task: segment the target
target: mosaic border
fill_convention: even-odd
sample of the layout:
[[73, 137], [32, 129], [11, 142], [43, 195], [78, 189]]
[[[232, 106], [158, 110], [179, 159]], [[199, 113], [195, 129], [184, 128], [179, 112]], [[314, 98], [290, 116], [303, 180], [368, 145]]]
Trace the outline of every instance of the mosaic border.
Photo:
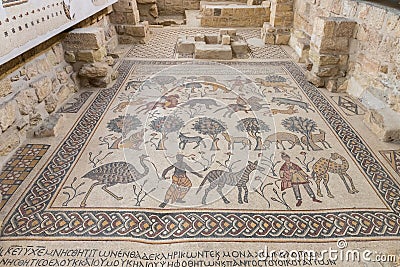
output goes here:
[[[58, 237], [67, 238], [83, 236], [101, 238], [129, 238], [129, 240], [160, 241], [182, 240], [198, 238], [228, 240], [232, 238], [247, 239], [289, 238], [294, 239], [315, 239], [347, 237], [364, 238], [399, 238], [400, 230], [400, 186], [393, 181], [363, 141], [320, 92], [313, 86], [307, 82], [304, 75], [295, 63], [288, 61], [262, 63], [258, 62], [229, 62], [228, 65], [253, 64], [266, 64], [286, 67], [300, 87], [311, 100], [354, 158], [377, 191], [393, 211], [384, 212], [380, 211], [318, 212], [307, 213], [303, 211], [290, 214], [275, 212], [255, 213], [233, 212], [172, 212], [166, 213], [130, 211], [122, 210], [117, 212], [109, 211], [47, 211], [46, 208], [57, 188], [64, 178], [102, 116], [134, 64], [149, 64], [149, 62], [131, 61], [124, 61], [119, 70], [122, 75], [111, 89], [102, 90], [50, 162], [37, 179], [35, 183], [6, 223], [1, 233], [2, 237]], [[161, 65], [173, 65], [183, 62], [169, 61], [155, 62]]]

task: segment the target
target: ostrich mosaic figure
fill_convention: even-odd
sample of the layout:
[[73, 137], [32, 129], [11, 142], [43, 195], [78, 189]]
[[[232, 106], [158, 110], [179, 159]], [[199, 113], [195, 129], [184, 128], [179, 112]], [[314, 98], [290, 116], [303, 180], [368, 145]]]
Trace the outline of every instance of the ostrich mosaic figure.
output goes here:
[[149, 168], [144, 164], [144, 159], [148, 157], [147, 155], [142, 155], [139, 157], [139, 161], [144, 170], [141, 174], [132, 164], [125, 162], [114, 162], [105, 164], [100, 166], [85, 174], [82, 178], [87, 178], [97, 181], [91, 185], [80, 205], [81, 207], [85, 207], [87, 199], [95, 186], [102, 185], [104, 186], [100, 187], [107, 193], [117, 200], [121, 200], [123, 198], [118, 196], [109, 190], [108, 187], [118, 184], [125, 184], [133, 182], [138, 180], [146, 176], [149, 172]]

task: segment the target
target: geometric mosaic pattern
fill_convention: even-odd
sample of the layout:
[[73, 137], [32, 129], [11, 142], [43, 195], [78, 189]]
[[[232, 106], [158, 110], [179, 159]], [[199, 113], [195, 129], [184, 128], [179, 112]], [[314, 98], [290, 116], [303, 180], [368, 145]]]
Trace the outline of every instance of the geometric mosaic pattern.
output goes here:
[[[128, 58], [145, 58], [160, 59], [164, 58], [173, 59], [178, 58], [178, 54], [176, 52], [176, 43], [179, 36], [185, 35], [208, 34], [218, 34], [219, 29], [190, 28], [170, 29], [162, 29], [154, 28], [152, 30], [153, 34], [151, 35], [150, 39], [146, 44], [138, 45], [134, 45], [127, 55]], [[250, 51], [249, 58], [258, 59], [286, 59], [290, 57], [286, 53], [279, 45], [265, 45], [265, 47], [258, 47], [249, 45]], [[255, 38], [260, 38], [260, 29], [238, 29], [236, 33], [246, 39]]]
[[8, 200], [25, 179], [47, 151], [50, 146], [42, 144], [27, 144], [27, 145], [18, 149], [9, 161], [5, 164], [1, 173], [0, 174], [0, 191], [2, 198], [0, 204], [0, 211], [4, 206]]
[[[386, 211], [378, 210], [324, 211], [317, 212], [295, 211], [288, 213], [273, 212], [197, 211], [184, 212], [180, 211], [159, 212], [120, 208], [116, 210], [66, 210], [54, 208], [48, 209], [51, 201], [57, 190], [88, 141], [89, 136], [96, 128], [101, 117], [108, 107], [135, 64], [147, 64], [142, 62], [132, 61], [123, 61], [118, 70], [121, 75], [114, 86], [107, 89], [103, 89], [88, 108], [44, 169], [36, 179], [34, 183], [5, 223], [1, 233], [2, 237], [54, 237], [58, 238], [89, 237], [112, 239], [122, 238], [149, 241], [185, 239], [191, 238], [227, 240], [234, 239], [244, 240], [249, 238], [256, 239], [276, 238], [283, 239], [295, 238], [299, 240], [343, 237], [348, 238], [391, 238], [400, 236], [400, 187], [385, 170], [365, 143], [348, 123], [316, 88], [308, 83], [303, 73], [293, 62], [287, 61], [261, 63], [265, 66], [280, 66], [286, 69], [337, 135], [341, 142], [375, 190], [384, 201], [387, 207]], [[252, 64], [259, 67], [257, 62], [230, 62], [226, 64], [240, 68], [240, 64]], [[173, 62], [158, 62], [152, 64], [177, 64]]]
[[386, 150], [382, 151], [379, 151], [380, 153], [388, 162], [395, 171], [397, 173], [400, 175], [400, 150]]

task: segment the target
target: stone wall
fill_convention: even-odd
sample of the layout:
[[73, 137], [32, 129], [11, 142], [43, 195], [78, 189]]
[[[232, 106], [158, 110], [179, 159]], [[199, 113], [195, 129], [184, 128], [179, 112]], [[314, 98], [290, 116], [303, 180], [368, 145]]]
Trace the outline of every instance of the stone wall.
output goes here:
[[[78, 90], [78, 74], [74, 71], [74, 67], [66, 61], [68, 55], [62, 45], [65, 34], [60, 34], [3, 65], [0, 70], [0, 166], [11, 153], [15, 149], [24, 141], [26, 137], [32, 135], [35, 128], [38, 128], [41, 123], [55, 113], [58, 108], [66, 101], [69, 96]], [[107, 14], [112, 10], [103, 10], [103, 11], [77, 25], [76, 28], [89, 26], [102, 28], [104, 45], [102, 53], [106, 55], [108, 50], [112, 50], [118, 42], [114, 27], [111, 26]]]
[[[157, 0], [158, 12], [159, 10], [160, 15], [175, 15], [179, 14], [183, 15], [185, 14], [185, 10], [199, 10], [200, 8], [200, 0]], [[224, 1], [216, 0], [211, 0], [206, 2], [219, 2], [230, 3], [228, 2], [237, 3], [245, 3], [248, 1], [246, 0], [239, 0], [235, 1], [231, 0]]]
[[[113, 5], [114, 12], [111, 13], [110, 17], [111, 21], [116, 28], [118, 35], [118, 39], [121, 44], [143, 43], [147, 42], [150, 36], [149, 24], [148, 21], [144, 21], [140, 22], [140, 15], [137, 0], [120, 0]], [[150, 0], [149, 3], [154, 1]]]
[[213, 5], [207, 4], [201, 6], [201, 26], [210, 27], [262, 27], [264, 23], [269, 21], [270, 17], [270, 12], [269, 1], [264, 5]]
[[34, 56], [29, 63], [23, 65], [1, 79], [0, 84], [0, 156], [6, 156], [23, 142], [26, 137], [28, 130], [33, 128], [38, 125], [58, 108], [71, 94], [77, 90], [77, 87], [71, 76], [73, 73], [73, 68], [64, 59], [64, 52], [60, 43], [58, 42], [39, 55]]
[[[400, 140], [400, 127], [397, 131], [393, 129], [393, 121], [390, 122], [392, 126], [388, 126], [387, 117], [399, 117], [400, 107], [400, 11], [361, 0], [336, 0], [332, 1], [310, 0], [294, 0], [294, 27], [290, 44], [296, 51], [299, 57], [303, 60], [307, 59], [310, 49], [309, 45], [317, 22], [316, 17], [341, 17], [356, 23], [355, 29], [348, 43], [348, 59], [346, 71], [342, 72], [341, 85], [338, 90], [346, 90], [351, 94], [361, 99], [369, 110], [365, 120], [367, 125], [385, 141]], [[391, 128], [390, 133], [384, 128]]]

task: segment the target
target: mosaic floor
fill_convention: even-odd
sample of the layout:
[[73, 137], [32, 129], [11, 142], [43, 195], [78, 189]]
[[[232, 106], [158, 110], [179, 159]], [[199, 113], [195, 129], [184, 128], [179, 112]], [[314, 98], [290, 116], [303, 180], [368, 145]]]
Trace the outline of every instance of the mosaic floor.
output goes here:
[[[400, 145], [378, 142], [362, 123], [363, 109], [356, 100], [344, 94], [334, 94], [314, 87], [306, 81], [301, 69], [280, 47], [265, 47], [261, 54], [271, 56], [271, 60], [253, 57], [247, 60], [220, 62], [174, 59], [174, 43], [177, 30], [157, 29], [157, 36], [170, 36], [170, 43], [157, 52], [150, 44], [132, 47], [117, 67], [120, 75], [115, 84], [106, 89], [80, 91], [58, 112], [63, 114], [67, 126], [54, 138], [28, 140], [5, 165], [0, 175], [2, 197], [0, 214], [2, 221], [0, 251], [0, 266], [263, 266], [395, 266], [400, 263], [400, 201], [399, 180]], [[287, 255], [278, 258], [270, 251], [282, 249], [289, 251], [315, 250], [321, 257], [296, 259]], [[362, 260], [350, 262], [346, 255], [356, 250], [362, 254]], [[336, 257], [324, 257], [322, 250], [336, 251]], [[255, 30], [243, 31], [251, 39]]]

